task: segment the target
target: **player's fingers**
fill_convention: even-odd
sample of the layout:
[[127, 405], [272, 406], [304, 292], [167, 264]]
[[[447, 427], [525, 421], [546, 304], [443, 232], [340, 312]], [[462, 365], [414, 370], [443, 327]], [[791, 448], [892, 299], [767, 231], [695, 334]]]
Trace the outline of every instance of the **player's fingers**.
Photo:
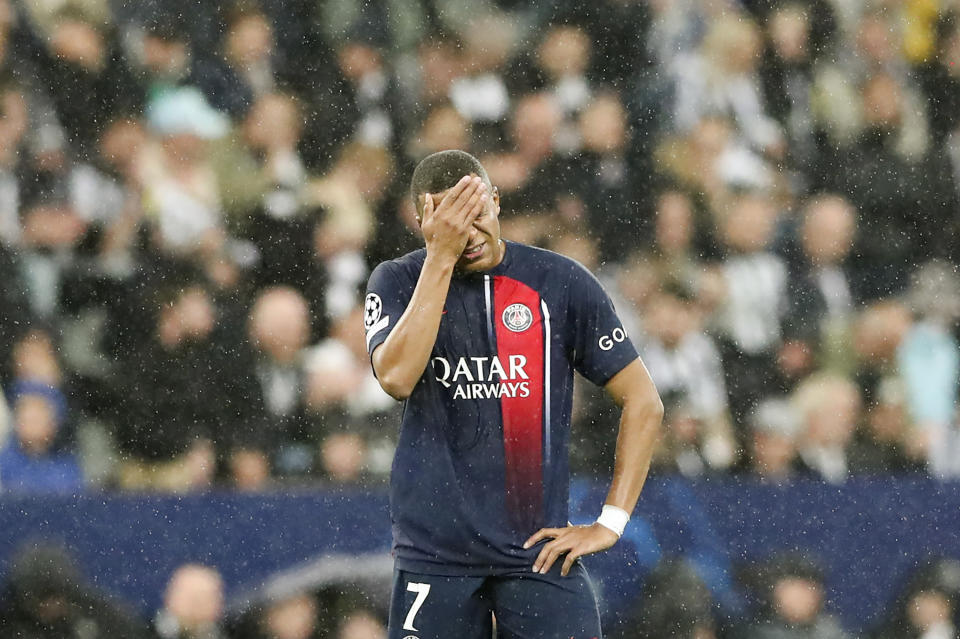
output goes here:
[[534, 562], [532, 570], [535, 572], [540, 572], [545, 563], [550, 560], [550, 556], [556, 546], [556, 539], [544, 545]]
[[559, 556], [569, 550], [569, 544], [560, 539], [556, 539], [548, 543], [541, 552], [540, 555], [534, 565], [534, 572], [538, 572], [545, 575], [550, 569]]
[[463, 216], [462, 220], [464, 229], [468, 229], [472, 225], [484, 208], [488, 197], [486, 193], [486, 187], [481, 183], [480, 187], [465, 204], [463, 211]]
[[550, 554], [552, 550], [553, 541], [545, 545], [537, 557], [532, 567], [532, 572], [542, 572], [544, 566], [550, 559]]
[[448, 189], [437, 208], [444, 207], [452, 207], [456, 208], [458, 206], [457, 201], [464, 196], [465, 191], [469, 195], [476, 187], [476, 183], [471, 176], [465, 175], [452, 187]]
[[561, 568], [561, 576], [566, 578], [575, 561], [585, 553], [576, 548], [574, 548], [567, 553]]
[[471, 207], [471, 201], [481, 193], [485, 186], [479, 177], [473, 176], [470, 181], [462, 190], [455, 200], [451, 204], [454, 210], [456, 210], [460, 216], [460, 220], [466, 217]]
[[523, 545], [523, 549], [527, 549], [542, 540], [548, 538], [555, 538], [561, 529], [553, 528], [542, 528], [531, 536]]
[[435, 209], [433, 194], [427, 192], [424, 197], [423, 215], [422, 216], [421, 223], [429, 218], [432, 214]]

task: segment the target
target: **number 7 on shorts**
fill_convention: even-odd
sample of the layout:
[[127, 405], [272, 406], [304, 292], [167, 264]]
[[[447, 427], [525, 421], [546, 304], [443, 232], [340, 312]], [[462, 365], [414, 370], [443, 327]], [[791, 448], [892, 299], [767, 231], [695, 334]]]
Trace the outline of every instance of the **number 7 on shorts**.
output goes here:
[[411, 582], [407, 584], [407, 591], [418, 593], [405, 619], [403, 626], [403, 630], [412, 631], [417, 631], [413, 624], [415, 617], [429, 593], [431, 586], [426, 583], [417, 583]]

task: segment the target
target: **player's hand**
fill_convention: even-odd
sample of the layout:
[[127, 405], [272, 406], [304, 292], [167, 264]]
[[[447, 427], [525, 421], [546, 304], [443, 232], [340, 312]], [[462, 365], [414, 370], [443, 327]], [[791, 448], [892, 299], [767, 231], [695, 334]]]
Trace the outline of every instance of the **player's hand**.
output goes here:
[[447, 191], [438, 203], [434, 194], [425, 194], [421, 227], [424, 236], [428, 254], [449, 258], [455, 261], [459, 259], [468, 241], [471, 227], [484, 208], [489, 197], [485, 183], [478, 177], [465, 176]]
[[608, 549], [614, 545], [619, 538], [616, 533], [598, 523], [587, 525], [572, 525], [562, 528], [543, 528], [530, 537], [524, 544], [524, 548], [528, 548], [545, 539], [553, 539], [542, 548], [533, 565], [533, 571], [546, 574], [560, 556], [565, 555], [561, 570], [561, 576], [567, 576], [573, 564], [579, 557]]

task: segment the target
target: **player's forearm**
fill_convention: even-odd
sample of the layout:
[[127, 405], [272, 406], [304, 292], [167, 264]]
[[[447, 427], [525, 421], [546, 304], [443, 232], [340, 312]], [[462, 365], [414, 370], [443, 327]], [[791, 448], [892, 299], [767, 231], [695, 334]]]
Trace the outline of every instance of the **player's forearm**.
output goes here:
[[622, 509], [631, 514], [637, 502], [646, 479], [661, 426], [663, 411], [662, 404], [655, 391], [629, 398], [624, 402], [617, 441], [615, 463], [613, 478], [605, 503]]
[[388, 394], [397, 399], [407, 399], [426, 368], [437, 336], [454, 266], [449, 260], [433, 258], [428, 254], [410, 302], [393, 330], [383, 344], [375, 349], [372, 359], [374, 369], [381, 385]]

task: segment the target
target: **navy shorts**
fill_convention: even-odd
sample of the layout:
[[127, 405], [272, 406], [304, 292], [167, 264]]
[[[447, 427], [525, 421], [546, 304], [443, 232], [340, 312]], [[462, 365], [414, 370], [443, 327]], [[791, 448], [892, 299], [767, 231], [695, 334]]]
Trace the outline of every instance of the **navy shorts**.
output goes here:
[[395, 569], [388, 635], [390, 639], [492, 639], [494, 614], [498, 639], [601, 639], [601, 631], [596, 595], [586, 570], [578, 560], [567, 577], [560, 577], [561, 561], [557, 561], [546, 575], [525, 571], [493, 576], [446, 576], [421, 574]]

